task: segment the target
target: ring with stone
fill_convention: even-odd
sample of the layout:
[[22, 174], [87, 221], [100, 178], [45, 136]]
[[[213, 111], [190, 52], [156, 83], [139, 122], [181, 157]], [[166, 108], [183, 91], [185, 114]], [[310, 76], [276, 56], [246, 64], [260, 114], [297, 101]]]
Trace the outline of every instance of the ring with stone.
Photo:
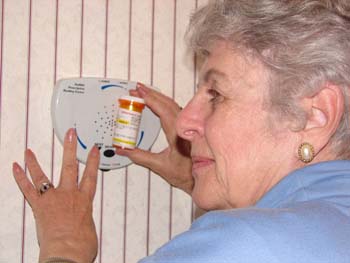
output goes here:
[[41, 195], [48, 191], [50, 188], [53, 188], [53, 185], [49, 182], [43, 182], [40, 187], [39, 190], [39, 194]]

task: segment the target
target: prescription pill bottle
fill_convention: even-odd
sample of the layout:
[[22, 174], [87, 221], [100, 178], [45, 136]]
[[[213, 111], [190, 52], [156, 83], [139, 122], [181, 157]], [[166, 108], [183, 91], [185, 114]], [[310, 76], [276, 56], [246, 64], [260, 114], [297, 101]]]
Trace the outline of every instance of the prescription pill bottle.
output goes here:
[[144, 100], [141, 98], [130, 96], [121, 96], [118, 101], [119, 101], [119, 108], [117, 116], [115, 122], [116, 124], [114, 132], [113, 141], [113, 146], [119, 148], [135, 149], [137, 142], [137, 138], [141, 120], [143, 110], [145, 106]]

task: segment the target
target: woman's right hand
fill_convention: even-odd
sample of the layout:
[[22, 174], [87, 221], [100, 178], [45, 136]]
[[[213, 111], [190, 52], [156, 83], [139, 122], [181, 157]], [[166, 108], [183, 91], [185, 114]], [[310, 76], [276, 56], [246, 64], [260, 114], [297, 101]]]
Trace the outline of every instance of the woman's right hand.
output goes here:
[[174, 100], [162, 94], [139, 83], [138, 82], [136, 90], [130, 91], [131, 95], [137, 96], [143, 98], [146, 104], [160, 119], [161, 125], [165, 133], [169, 146], [159, 153], [154, 153], [140, 149], [129, 150], [121, 149], [117, 149], [117, 154], [126, 156], [135, 163], [148, 168], [159, 175], [173, 186], [183, 190], [188, 194], [192, 193], [194, 182], [191, 172], [192, 166], [190, 155], [190, 143], [177, 136], [175, 128], [175, 124], [177, 116], [181, 109]]

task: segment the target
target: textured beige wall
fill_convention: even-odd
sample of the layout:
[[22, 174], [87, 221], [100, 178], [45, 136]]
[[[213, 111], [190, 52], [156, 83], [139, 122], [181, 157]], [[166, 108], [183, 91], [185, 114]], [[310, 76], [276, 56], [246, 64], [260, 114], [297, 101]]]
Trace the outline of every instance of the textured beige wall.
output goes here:
[[[24, 262], [28, 263], [37, 262], [38, 246], [36, 241], [34, 221], [30, 207], [25, 203], [22, 195], [18, 190], [11, 173], [12, 161], [18, 161], [23, 165], [23, 153], [28, 146], [36, 152], [43, 168], [56, 184], [59, 177], [62, 149], [60, 144], [53, 134], [50, 115], [50, 101], [56, 79], [72, 77], [104, 77], [128, 79], [149, 83], [157, 87], [164, 93], [175, 98], [183, 106], [193, 95], [196, 77], [193, 59], [186, 56], [183, 37], [190, 14], [197, 6], [203, 4], [206, 0], [25, 0], [1, 0], [0, 107], [0, 174], [1, 178], [0, 195], [0, 263]], [[180, 191], [172, 188], [156, 175], [139, 166], [132, 165], [125, 169], [100, 173], [94, 205], [94, 216], [100, 243], [98, 255], [95, 262], [113, 263], [122, 262], [132, 263], [152, 252], [175, 235], [187, 229], [193, 217], [193, 207], [191, 199]], [[159, 152], [167, 143], [162, 132], [152, 149]]]

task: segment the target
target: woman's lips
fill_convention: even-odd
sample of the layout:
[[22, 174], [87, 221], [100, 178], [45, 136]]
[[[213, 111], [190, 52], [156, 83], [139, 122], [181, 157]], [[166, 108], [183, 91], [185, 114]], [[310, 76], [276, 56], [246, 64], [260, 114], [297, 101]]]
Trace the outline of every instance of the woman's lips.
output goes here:
[[206, 157], [202, 157], [194, 156], [192, 158], [192, 171], [195, 171], [201, 168], [204, 168], [209, 166], [213, 164], [214, 162], [214, 160]]

